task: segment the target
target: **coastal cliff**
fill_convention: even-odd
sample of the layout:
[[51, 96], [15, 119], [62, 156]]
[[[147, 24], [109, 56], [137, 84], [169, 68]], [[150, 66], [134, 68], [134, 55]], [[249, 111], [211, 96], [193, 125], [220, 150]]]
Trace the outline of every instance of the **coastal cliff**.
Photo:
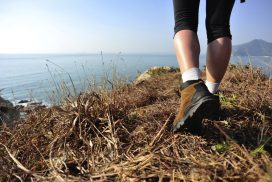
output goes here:
[[62, 105], [45, 108], [40, 107], [32, 110], [25, 119], [17, 123], [14, 127], [0, 126], [0, 181], [14, 181], [18, 180], [29, 181], [167, 181], [173, 180], [196, 181], [268, 181], [272, 179], [272, 115], [272, 81], [259, 70], [248, 65], [244, 66], [230, 65], [222, 83], [219, 94], [221, 105], [221, 113], [218, 120], [203, 120], [203, 134], [198, 136], [185, 132], [173, 134], [171, 130], [171, 126], [179, 105], [180, 98], [178, 92], [178, 87], [180, 83], [180, 74], [178, 69], [159, 68], [146, 71], [150, 75], [133, 83], [121, 83], [113, 86], [111, 90], [97, 88], [81, 94], [75, 98], [67, 98]]

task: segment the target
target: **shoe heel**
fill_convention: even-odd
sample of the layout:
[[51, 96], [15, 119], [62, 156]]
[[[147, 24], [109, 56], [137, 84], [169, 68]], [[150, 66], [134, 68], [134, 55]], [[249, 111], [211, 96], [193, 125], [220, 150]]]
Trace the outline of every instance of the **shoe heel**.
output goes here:
[[203, 108], [204, 116], [205, 119], [214, 119], [218, 118], [219, 107], [219, 103], [215, 100], [210, 100], [205, 102], [207, 103], [205, 104], [203, 104]]

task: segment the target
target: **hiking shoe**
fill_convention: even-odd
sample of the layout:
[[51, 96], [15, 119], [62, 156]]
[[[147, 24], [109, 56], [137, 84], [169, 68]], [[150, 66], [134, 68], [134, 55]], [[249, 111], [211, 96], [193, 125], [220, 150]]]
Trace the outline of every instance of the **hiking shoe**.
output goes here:
[[213, 96], [214, 98], [218, 104], [218, 105], [217, 109], [216, 107], [213, 113], [206, 117], [207, 119], [212, 120], [219, 120], [221, 114], [220, 109], [221, 105], [220, 104], [220, 99], [218, 93], [214, 94], [212, 94], [212, 98]]
[[173, 125], [173, 131], [175, 132], [183, 128], [187, 128], [191, 133], [197, 133], [201, 131], [202, 127], [202, 119], [206, 118], [210, 118], [215, 114], [213, 113], [218, 113], [219, 107], [219, 97], [210, 93], [207, 88], [203, 80], [199, 79], [200, 80], [195, 80], [184, 82], [181, 86], [180, 93], [181, 97], [181, 101], [179, 111], [175, 118]]

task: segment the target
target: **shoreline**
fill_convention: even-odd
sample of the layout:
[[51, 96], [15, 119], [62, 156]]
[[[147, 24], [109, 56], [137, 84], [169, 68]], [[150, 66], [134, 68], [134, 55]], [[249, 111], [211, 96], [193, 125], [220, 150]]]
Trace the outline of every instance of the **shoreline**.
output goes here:
[[[53, 75], [54, 79], [57, 78], [57, 85], [63, 81], [69, 81], [66, 72], [70, 74], [73, 79], [78, 84], [78, 88], [87, 86], [81, 83], [93, 77], [99, 80], [101, 76], [115, 64], [117, 72], [132, 79], [133, 79], [137, 76], [138, 72], [142, 72], [151, 67], [156, 65], [161, 66], [168, 65], [173, 66], [177, 66], [176, 58], [172, 54], [169, 58], [168, 55], [162, 57], [157, 55], [146, 58], [142, 55], [137, 55], [134, 57], [126, 57], [126, 55], [113, 55], [101, 57], [98, 53], [95, 58], [86, 56], [80, 57], [76, 56], [60, 58], [49, 58], [51, 61], [65, 68], [65, 72], [50, 64], [49, 65]], [[47, 62], [45, 60], [46, 57], [42, 57], [32, 60], [27, 59], [23, 60], [17, 60], [16, 63], [19, 67], [24, 67], [19, 65], [27, 61], [27, 66], [30, 66], [30, 69], [24, 70], [24, 68], [20, 70], [16, 70], [16, 74], [12, 74], [15, 70], [15, 65], [10, 61], [6, 63], [4, 60], [0, 60], [3, 65], [2, 75], [0, 75], [0, 89], [2, 90], [1, 95], [6, 99], [13, 101], [15, 96], [16, 101], [28, 99], [29, 101], [32, 96], [38, 100], [44, 102], [49, 102], [50, 101], [48, 93], [49, 93], [55, 90], [54, 82], [46, 67]], [[254, 60], [259, 57], [244, 57], [238, 58], [231, 57], [231, 64], [241, 63], [246, 65], [252, 63], [255, 68], [255, 64], [263, 65], [266, 74], [272, 78], [272, 57], [264, 58], [266, 61]], [[10, 76], [5, 75], [6, 70], [5, 67], [12, 68], [9, 72]], [[202, 57], [200, 62], [204, 62], [205, 57]], [[62, 72], [60, 76], [54, 75], [59, 72]], [[80, 66], [85, 64], [84, 71]], [[43, 73], [38, 75], [32, 75], [35, 73]], [[144, 64], [140, 64], [140, 62], [144, 62]], [[106, 63], [103, 66], [102, 62]], [[67, 64], [70, 66], [65, 66]]]

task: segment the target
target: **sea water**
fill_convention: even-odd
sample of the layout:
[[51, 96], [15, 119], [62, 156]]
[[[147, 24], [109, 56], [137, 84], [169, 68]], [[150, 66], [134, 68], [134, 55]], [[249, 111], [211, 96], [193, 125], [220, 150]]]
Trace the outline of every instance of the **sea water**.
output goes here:
[[[178, 66], [175, 55], [158, 55], [136, 54], [105, 54], [102, 53], [98, 54], [4, 54], [0, 55], [0, 95], [3, 97], [12, 101], [25, 100], [33, 99], [45, 103], [50, 103], [50, 95], [60, 89], [60, 83], [64, 83], [73, 90], [75, 88], [77, 93], [84, 91], [89, 88], [91, 82], [98, 82], [102, 80], [106, 77], [110, 79], [114, 70], [129, 81], [133, 81], [137, 75], [149, 68], [155, 66]], [[250, 64], [257, 67], [261, 67], [270, 78], [271, 76], [272, 57], [232, 57], [231, 63]], [[204, 67], [205, 61], [205, 55], [200, 56], [200, 68]]]

